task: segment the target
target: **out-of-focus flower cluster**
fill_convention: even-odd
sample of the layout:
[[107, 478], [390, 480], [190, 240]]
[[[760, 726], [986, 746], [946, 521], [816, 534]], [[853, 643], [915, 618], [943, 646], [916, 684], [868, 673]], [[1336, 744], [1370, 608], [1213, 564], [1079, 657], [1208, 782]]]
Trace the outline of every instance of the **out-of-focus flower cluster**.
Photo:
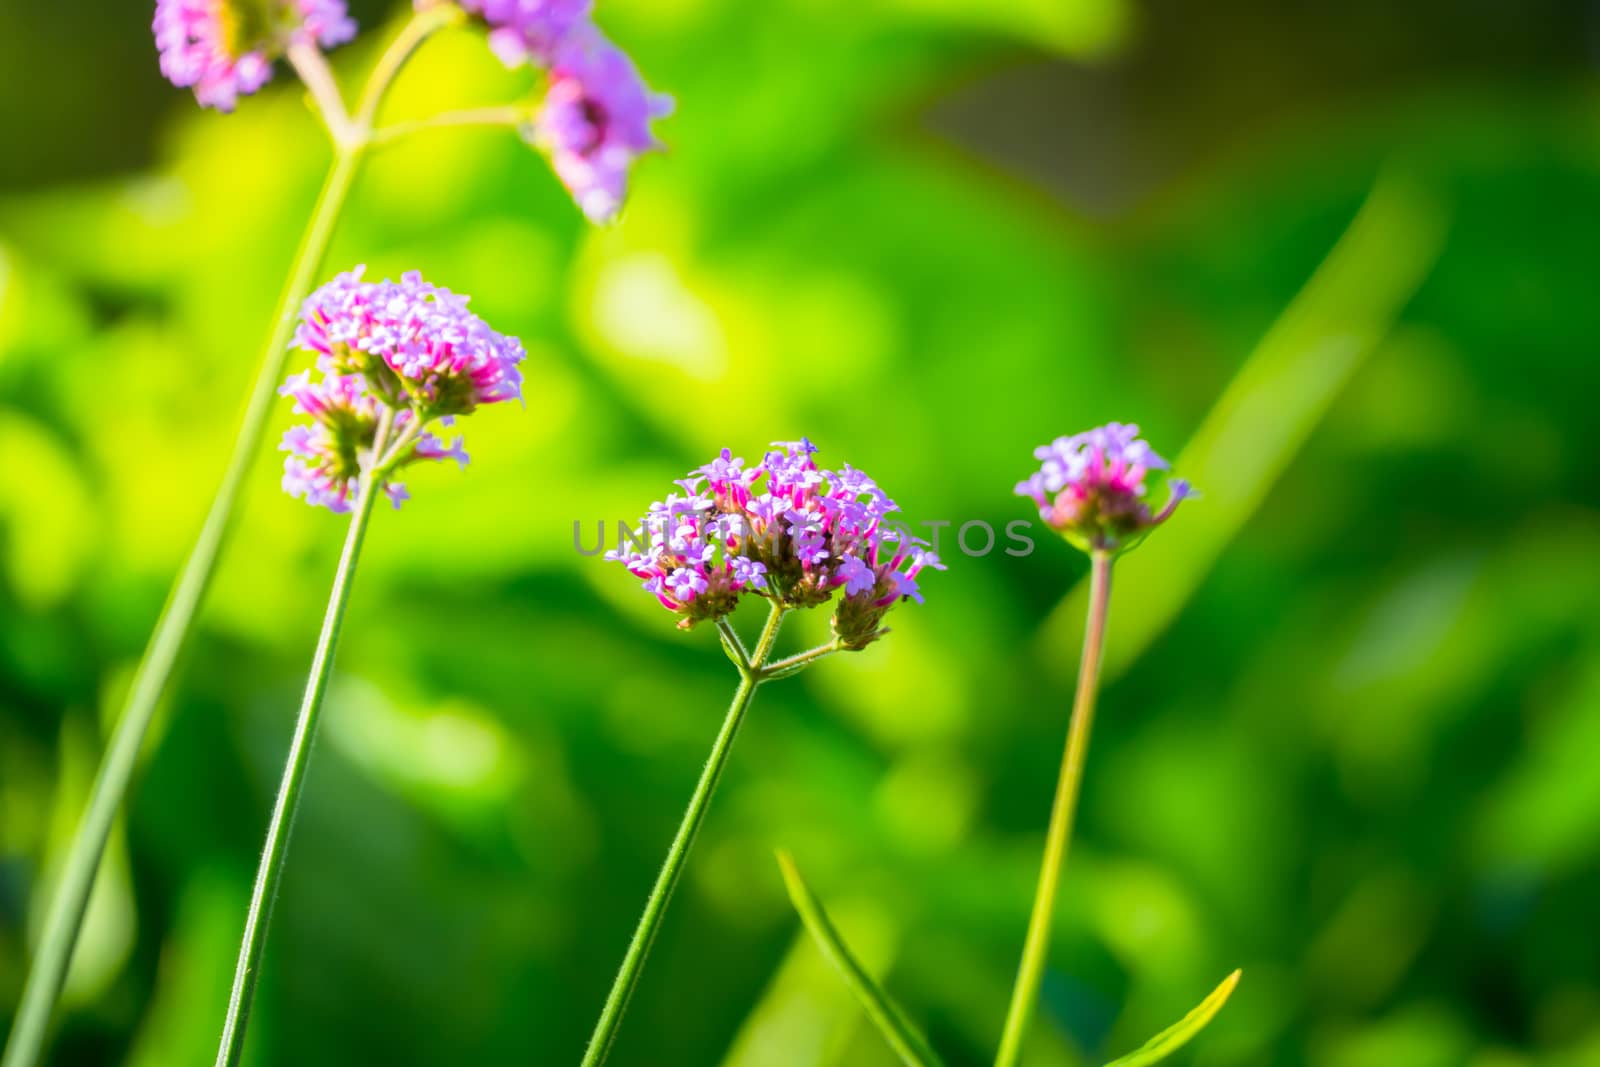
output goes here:
[[226, 112], [233, 109], [239, 96], [256, 92], [272, 77], [274, 61], [294, 43], [331, 48], [353, 39], [357, 26], [347, 13], [345, 0], [157, 0], [153, 29], [163, 75], [177, 87], [193, 89], [198, 103]]
[[1041, 469], [1016, 486], [1016, 494], [1035, 500], [1046, 523], [1084, 551], [1115, 551], [1131, 547], [1151, 529], [1165, 521], [1183, 499], [1197, 494], [1185, 479], [1168, 479], [1170, 498], [1160, 512], [1154, 514], [1144, 500], [1147, 490], [1145, 479], [1151, 471], [1166, 471], [1170, 465], [1139, 437], [1137, 425], [1112, 423], [1076, 435], [1064, 436], [1034, 450], [1035, 457], [1042, 461]]
[[534, 65], [549, 71], [548, 92], [532, 126], [532, 139], [549, 153], [555, 170], [585, 214], [594, 222], [610, 221], [619, 212], [626, 195], [629, 171], [638, 155], [663, 147], [651, 130], [651, 121], [672, 111], [671, 97], [650, 91], [631, 59], [591, 22], [592, 0], [461, 0], [460, 6], [488, 24], [490, 46], [507, 66]]
[[469, 460], [459, 435], [447, 446], [429, 427], [453, 427], [456, 416], [471, 413], [477, 406], [521, 397], [522, 344], [515, 338], [500, 335], [467, 309], [467, 298], [426, 282], [414, 271], [399, 281], [363, 282], [360, 267], [336, 278], [307, 297], [294, 343], [317, 356], [317, 369], [291, 377], [278, 391], [295, 399], [295, 413], [309, 416], [312, 423], [289, 428], [280, 447], [286, 454], [283, 487], [290, 494], [339, 513], [350, 509], [365, 465], [379, 461], [374, 450], [383, 452], [382, 486], [397, 508], [409, 493], [390, 475], [416, 462], [455, 459], [463, 468]]
[[682, 616], [680, 628], [727, 615], [746, 592], [792, 607], [815, 607], [843, 590], [832, 623], [841, 647], [862, 649], [881, 633], [881, 620], [894, 604], [906, 598], [923, 601], [916, 578], [924, 568], [945, 569], [926, 545], [890, 519], [899, 507], [865, 474], [845, 464], [841, 471], [821, 470], [814, 463], [815, 446], [805, 440], [776, 443], [759, 464], [747, 467], [728, 450], [677, 483], [685, 491], [653, 504], [633, 539], [605, 556], [624, 564], [667, 609]]

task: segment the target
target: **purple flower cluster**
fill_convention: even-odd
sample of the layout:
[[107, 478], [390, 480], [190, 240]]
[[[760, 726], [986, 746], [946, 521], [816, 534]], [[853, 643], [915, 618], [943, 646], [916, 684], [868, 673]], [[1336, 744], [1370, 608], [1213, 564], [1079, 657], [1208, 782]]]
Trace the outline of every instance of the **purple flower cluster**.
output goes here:
[[1137, 425], [1112, 423], [1076, 435], [1064, 436], [1035, 450], [1035, 457], [1042, 461], [1041, 469], [1016, 487], [1016, 494], [1034, 499], [1045, 522], [1085, 551], [1115, 551], [1129, 546], [1170, 516], [1182, 500], [1197, 494], [1186, 480], [1169, 479], [1170, 499], [1160, 512], [1153, 514], [1143, 499], [1147, 491], [1145, 479], [1149, 471], [1166, 471], [1170, 465], [1139, 437]]
[[177, 87], [192, 88], [199, 104], [226, 112], [233, 110], [239, 96], [254, 93], [271, 79], [273, 61], [294, 43], [331, 48], [351, 40], [357, 27], [347, 13], [345, 0], [157, 0], [153, 28], [162, 74]]
[[461, 6], [489, 24], [491, 49], [510, 67], [531, 63], [549, 70], [549, 90], [534, 125], [535, 141], [550, 153], [555, 170], [587, 217], [598, 223], [616, 217], [625, 198], [629, 172], [636, 157], [662, 146], [651, 130], [651, 121], [672, 111], [672, 98], [649, 90], [631, 59], [599, 31], [590, 19], [593, 0], [461, 0]]
[[305, 301], [295, 339], [299, 346], [318, 355], [320, 366], [331, 372], [361, 375], [378, 398], [396, 410], [413, 406], [424, 419], [470, 413], [477, 405], [521, 398], [521, 373], [518, 366], [526, 354], [519, 340], [499, 334], [467, 309], [469, 299], [425, 282], [417, 271], [405, 273], [400, 281], [362, 282], [363, 267], [356, 267], [316, 290]]
[[500, 335], [466, 309], [467, 299], [424, 281], [415, 271], [405, 274], [400, 282], [363, 283], [359, 266], [321, 287], [305, 301], [295, 344], [317, 355], [318, 381], [311, 370], [289, 378], [278, 392], [295, 400], [294, 413], [309, 416], [312, 423], [289, 428], [279, 448], [287, 454], [282, 484], [287, 493], [339, 513], [350, 509], [365, 465], [381, 462], [382, 485], [397, 509], [409, 493], [389, 475], [416, 462], [455, 459], [463, 468], [469, 460], [459, 435], [447, 446], [428, 426], [452, 427], [457, 415], [468, 414], [479, 405], [520, 398], [522, 346], [517, 339]]
[[793, 607], [815, 607], [843, 590], [832, 624], [842, 647], [860, 649], [879, 636], [882, 616], [902, 598], [923, 601], [916, 578], [925, 567], [945, 568], [924, 543], [890, 520], [899, 507], [867, 475], [847, 465], [837, 472], [819, 469], [814, 462], [815, 446], [807, 439], [776, 443], [759, 464], [748, 467], [728, 450], [677, 483], [685, 491], [653, 504], [634, 540], [605, 556], [624, 564], [667, 609], [682, 616], [681, 628], [731, 613], [741, 595], [751, 593]]

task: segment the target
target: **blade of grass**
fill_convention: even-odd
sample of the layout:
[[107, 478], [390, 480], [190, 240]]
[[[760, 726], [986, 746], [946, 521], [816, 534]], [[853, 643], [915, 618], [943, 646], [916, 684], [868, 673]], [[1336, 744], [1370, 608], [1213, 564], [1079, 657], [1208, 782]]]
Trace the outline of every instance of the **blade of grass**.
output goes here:
[[1212, 1020], [1226, 1003], [1240, 980], [1242, 972], [1236, 969], [1215, 988], [1200, 1004], [1172, 1026], [1158, 1034], [1134, 1052], [1108, 1063], [1105, 1067], [1148, 1067], [1161, 1061], [1184, 1046]]
[[[1107, 682], [1117, 676], [1178, 614], [1221, 554], [1257, 509], [1348, 382], [1392, 328], [1398, 316], [1432, 269], [1443, 243], [1447, 223], [1442, 207], [1412, 180], [1392, 172], [1381, 176], [1346, 232], [1297, 297], [1279, 317], [1213, 407], [1172, 468], [1204, 492], [1204, 500], [1180, 512], [1170, 529], [1118, 563], [1119, 595], [1140, 608], [1123, 620], [1108, 641], [1104, 671]], [[1059, 604], [1042, 627], [1033, 648], [1047, 670], [1065, 677], [1072, 663], [1058, 651], [1074, 642], [1088, 592], [1082, 583]]]
[[789, 895], [803, 923], [829, 959], [841, 972], [873, 1022], [907, 1067], [943, 1067], [942, 1062], [924, 1037], [894, 1000], [874, 981], [843, 940], [820, 902], [805, 882], [788, 853], [779, 850], [777, 857]]

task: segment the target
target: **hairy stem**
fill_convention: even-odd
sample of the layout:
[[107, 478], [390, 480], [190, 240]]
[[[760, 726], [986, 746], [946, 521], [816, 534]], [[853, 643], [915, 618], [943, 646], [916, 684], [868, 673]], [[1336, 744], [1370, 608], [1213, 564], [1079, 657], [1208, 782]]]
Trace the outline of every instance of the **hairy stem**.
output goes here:
[[247, 915], [228, 1008], [216, 1060], [217, 1067], [234, 1067], [242, 1058], [246, 1030], [267, 933], [288, 850], [290, 834], [303, 789], [312, 744], [320, 716], [356, 565], [385, 469], [382, 461], [389, 425], [386, 408], [384, 422], [380, 425], [341, 553], [279, 790], [271, 817]]
[[361, 161], [360, 150], [338, 152], [319, 196], [281, 296], [228, 463], [198, 537], [172, 589], [143, 656], [97, 774], [85, 812], [70, 847], [45, 923], [39, 948], [22, 995], [13, 1031], [0, 1067], [33, 1067], [39, 1061], [53, 1009], [63, 986], [102, 855], [155, 710], [216, 569], [221, 548], [231, 526], [240, 491], [258, 450], [272, 409], [276, 384], [282, 379], [297, 312], [317, 276], [337, 220]]
[[811, 649], [767, 664], [763, 669], [762, 674], [764, 680], [772, 680], [786, 677], [839, 650], [840, 646], [835, 640]]
[[767, 621], [749, 660], [749, 667], [740, 670], [741, 680], [650, 895], [596, 1025], [581, 1067], [600, 1067], [610, 1051], [626, 1009], [697, 834], [705, 818], [712, 795], [726, 765], [735, 738], [762, 678], [760, 669], [770, 655], [786, 608], [774, 601]]
[[1093, 720], [1109, 602], [1112, 559], [1105, 551], [1093, 552], [1090, 601], [1077, 688], [1029, 926], [997, 1057], [995, 1067], [1016, 1067], [1038, 995], [1048, 951], [1055, 901], [1071, 835]]

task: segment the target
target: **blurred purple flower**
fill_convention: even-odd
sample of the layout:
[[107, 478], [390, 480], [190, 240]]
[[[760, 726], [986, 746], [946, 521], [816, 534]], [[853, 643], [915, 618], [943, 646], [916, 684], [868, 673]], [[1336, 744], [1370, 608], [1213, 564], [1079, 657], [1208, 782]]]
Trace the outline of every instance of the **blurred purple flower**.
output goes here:
[[552, 63], [558, 47], [569, 34], [588, 21], [594, 0], [460, 0], [459, 6], [468, 13], [482, 18], [489, 28], [489, 46], [507, 67], [515, 67], [531, 62], [547, 67]]
[[272, 63], [293, 43], [331, 48], [353, 39], [357, 26], [347, 13], [345, 0], [157, 0], [152, 27], [160, 57], [160, 72], [177, 87], [192, 88], [199, 104], [226, 112], [233, 110], [238, 97], [258, 91], [272, 77]]
[[649, 90], [631, 59], [590, 24], [582, 24], [564, 37], [552, 60], [550, 86], [535, 123], [535, 138], [551, 155], [553, 167], [587, 217], [594, 222], [608, 222], [617, 216], [626, 195], [629, 172], [638, 155], [663, 147], [651, 130], [651, 121], [669, 114], [674, 106], [671, 97]]

